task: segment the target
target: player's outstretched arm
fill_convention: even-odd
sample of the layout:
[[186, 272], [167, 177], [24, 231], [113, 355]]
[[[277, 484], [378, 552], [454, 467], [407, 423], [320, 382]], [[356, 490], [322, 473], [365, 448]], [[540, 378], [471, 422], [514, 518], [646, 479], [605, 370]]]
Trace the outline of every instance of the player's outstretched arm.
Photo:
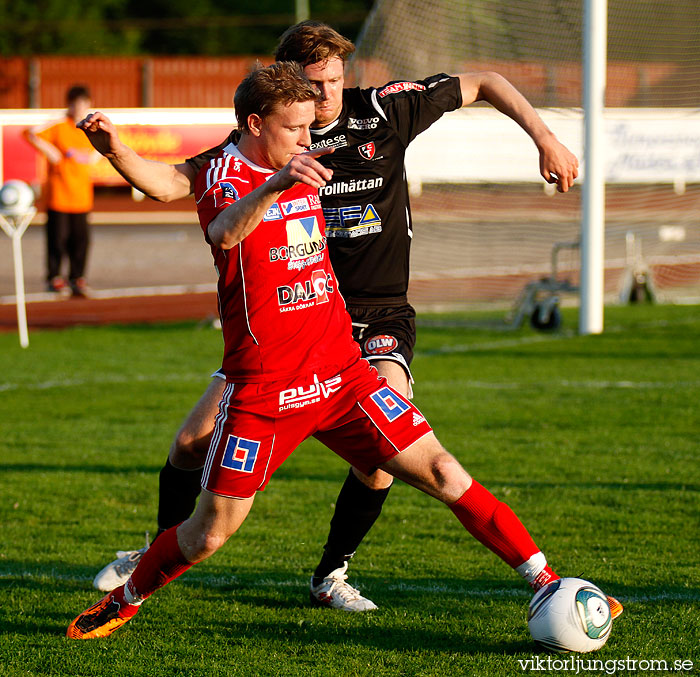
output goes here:
[[259, 225], [268, 209], [280, 196], [283, 192], [298, 183], [305, 183], [315, 188], [325, 186], [332, 176], [332, 170], [322, 166], [315, 158], [321, 155], [333, 152], [333, 148], [298, 154], [283, 168], [278, 171], [265, 183], [224, 209], [208, 224], [207, 231], [209, 238], [214, 245], [222, 249], [229, 249], [237, 245]]
[[63, 158], [63, 154], [58, 148], [48, 141], [38, 136], [38, 131], [42, 128], [39, 126], [35, 126], [24, 130], [23, 134], [25, 139], [37, 150], [43, 154], [51, 164], [58, 164]]
[[578, 159], [557, 138], [545, 124], [533, 107], [513, 85], [500, 75], [494, 72], [476, 72], [459, 74], [462, 97], [464, 106], [480, 100], [487, 102], [519, 124], [530, 136], [538, 149], [540, 157], [540, 173], [548, 183], [556, 183], [559, 192], [567, 192], [578, 175]]
[[174, 165], [144, 159], [132, 149], [121, 142], [115, 126], [107, 116], [100, 112], [96, 112], [89, 115], [83, 120], [77, 123], [77, 127], [83, 130], [93, 147], [110, 162], [117, 172], [131, 185], [153, 199], [162, 202], [168, 202], [188, 196], [192, 192], [196, 174], [195, 170], [185, 163]]

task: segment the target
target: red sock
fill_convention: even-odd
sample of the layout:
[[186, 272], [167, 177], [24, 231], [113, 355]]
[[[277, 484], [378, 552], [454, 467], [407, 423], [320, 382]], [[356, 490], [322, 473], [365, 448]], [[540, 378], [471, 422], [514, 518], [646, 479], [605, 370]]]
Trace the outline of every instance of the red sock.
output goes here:
[[122, 618], [131, 618], [139, 611], [139, 605], [128, 603], [124, 596], [125, 588], [128, 583], [128, 580], [127, 583], [120, 586], [110, 593], [113, 597], [113, 599], [119, 603], [120, 607], [118, 614]]
[[145, 599], [157, 590], [178, 577], [192, 566], [182, 553], [177, 541], [177, 525], [162, 533], [153, 543], [144, 554], [126, 585], [129, 586], [129, 591], [134, 597]]
[[473, 536], [513, 568], [517, 568], [526, 562], [539, 551], [531, 536], [514, 513], [506, 504], [499, 501], [490, 492], [473, 479], [471, 487], [454, 503], [449, 506], [462, 524]]

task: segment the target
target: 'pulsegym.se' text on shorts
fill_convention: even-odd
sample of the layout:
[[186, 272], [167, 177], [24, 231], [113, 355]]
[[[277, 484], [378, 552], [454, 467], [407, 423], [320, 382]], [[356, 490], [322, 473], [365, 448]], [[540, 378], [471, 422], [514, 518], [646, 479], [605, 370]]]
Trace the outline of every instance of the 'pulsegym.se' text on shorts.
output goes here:
[[291, 381], [268, 383], [241, 384], [227, 383], [220, 406], [202, 480], [202, 487], [215, 494], [236, 498], [247, 498], [264, 489], [272, 475], [302, 441], [313, 436], [365, 474], [370, 474], [381, 464], [409, 447], [432, 430], [425, 418], [411, 402], [391, 388], [363, 358], [336, 375], [320, 381], [314, 373], [297, 376]]

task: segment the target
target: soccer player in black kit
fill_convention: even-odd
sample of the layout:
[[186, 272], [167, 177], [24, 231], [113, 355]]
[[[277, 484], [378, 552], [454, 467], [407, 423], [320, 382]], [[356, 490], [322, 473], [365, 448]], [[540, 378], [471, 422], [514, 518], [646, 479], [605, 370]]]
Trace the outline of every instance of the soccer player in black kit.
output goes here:
[[[344, 64], [354, 50], [353, 44], [324, 23], [305, 21], [290, 28], [282, 37], [275, 54], [277, 61], [298, 61], [319, 93], [311, 149], [332, 147], [335, 151], [320, 160], [334, 171], [332, 181], [320, 190], [331, 261], [353, 322], [354, 336], [364, 355], [400, 394], [411, 396], [410, 366], [415, 342], [415, 312], [406, 299], [409, 277], [409, 256], [412, 228], [408, 190], [404, 172], [404, 154], [411, 141], [447, 112], [483, 99], [514, 120], [526, 131], [538, 148], [542, 178], [566, 193], [578, 175], [578, 159], [558, 141], [525, 98], [502, 77], [492, 72], [432, 76], [417, 82], [396, 81], [374, 89], [344, 89]], [[351, 611], [375, 610], [375, 604], [346, 582], [348, 562], [380, 514], [393, 478], [379, 469], [368, 477], [352, 467], [339, 494], [323, 554], [310, 582], [311, 603]], [[201, 473], [225, 381], [215, 377], [176, 435], [160, 477], [158, 524], [159, 533], [191, 516], [200, 488]], [[130, 183], [152, 198], [165, 202], [189, 195], [198, 169], [236, 136], [236, 131], [219, 146], [177, 166], [145, 161], [120, 142], [111, 121], [98, 112], [81, 123], [94, 145]], [[126, 581], [145, 549], [117, 553], [121, 557], [107, 566], [95, 577], [95, 587], [109, 591]]]

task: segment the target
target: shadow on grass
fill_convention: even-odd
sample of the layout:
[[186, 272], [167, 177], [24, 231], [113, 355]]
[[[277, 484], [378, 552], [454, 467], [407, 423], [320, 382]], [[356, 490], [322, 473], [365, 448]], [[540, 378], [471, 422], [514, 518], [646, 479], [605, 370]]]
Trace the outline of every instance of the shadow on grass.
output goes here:
[[116, 473], [132, 473], [143, 474], [143, 473], [156, 475], [161, 466], [156, 464], [148, 465], [139, 465], [119, 466], [115, 464], [107, 465], [97, 465], [81, 464], [71, 465], [63, 464], [25, 463], [2, 463], [0, 467], [4, 473], [17, 472], [15, 473], [34, 472], [49, 473], [53, 472], [60, 473], [77, 473], [84, 474], [89, 473], [113, 475]]
[[321, 647], [352, 646], [386, 651], [405, 652], [426, 651], [465, 654], [480, 654], [509, 655], [531, 652], [534, 644], [528, 639], [514, 642], [490, 641], [480, 631], [441, 631], [427, 623], [417, 627], [388, 627], [379, 619], [370, 626], [340, 627], [327, 623], [319, 616], [318, 620], [314, 619], [309, 622], [238, 622], [234, 618], [220, 622], [221, 632], [236, 638], [236, 642], [245, 644], [248, 639], [254, 642], [265, 641], [273, 644], [281, 641], [305, 646], [311, 643]]
[[526, 480], [524, 481], [510, 481], [504, 482], [493, 482], [490, 486], [504, 485], [536, 490], [543, 489], [556, 489], [570, 487], [577, 489], [602, 489], [614, 491], [658, 491], [662, 492], [669, 491], [700, 492], [700, 485], [675, 481], [671, 482], [658, 481], [654, 482], [608, 482], [598, 481], [586, 482], [577, 480], [568, 482], [547, 482]]
[[[67, 473], [108, 475], [121, 474], [148, 474], [156, 478], [163, 464], [118, 465], [116, 462], [110, 465], [94, 464], [53, 464], [41, 462], [23, 462], [19, 463], [0, 463], [0, 470], [4, 473]], [[294, 463], [289, 463], [288, 467], [284, 466], [277, 471], [274, 478], [275, 482], [282, 480], [300, 480], [338, 484], [338, 489], [347, 474], [347, 467], [342, 460], [331, 452], [327, 450], [323, 452], [337, 465], [329, 470], [326, 466], [319, 468], [317, 472], [310, 472], [308, 468], [297, 467]]]
[[[272, 645], [283, 643], [307, 650], [310, 643], [319, 647], [353, 646], [402, 652], [425, 651], [470, 654], [517, 654], [533, 650], [524, 629], [522, 641], [489, 641], [486, 637], [486, 625], [473, 625], [462, 608], [456, 607], [452, 615], [443, 608], [434, 622], [414, 600], [412, 608], [405, 608], [404, 600], [371, 614], [348, 614], [327, 609], [315, 609], [302, 602], [303, 596], [288, 592], [289, 597], [282, 600], [274, 594], [246, 594], [243, 590], [223, 587], [204, 594], [177, 600], [159, 599], [145, 605], [144, 609], [125, 630], [138, 636], [139, 631], [148, 635], [167, 632], [170, 642], [181, 632], [184, 641], [196, 641], [197, 635], [210, 640], [218, 636], [224, 637], [233, 645], [268, 643]], [[84, 601], [66, 614], [55, 608], [66, 603], [65, 596], [84, 592], [83, 586], [61, 584], [62, 594], [55, 595], [55, 583], [24, 580], [19, 585], [53, 599], [52, 608], [35, 609], [28, 614], [26, 608], [19, 617], [8, 606], [0, 616], [0, 635], [13, 635], [21, 638], [24, 646], [39, 645], [49, 636], [63, 636], [69, 623], [86, 606]], [[488, 603], [488, 614], [493, 617], [505, 612], [498, 603]], [[183, 606], [200, 608], [189, 616], [182, 616]], [[94, 602], [99, 599], [100, 592], [94, 591]], [[0, 589], [8, 581], [1, 581]], [[119, 631], [120, 638], [127, 634]]]
[[[276, 569], [231, 575], [231, 571], [218, 569], [198, 576], [193, 569], [147, 604], [148, 627], [172, 615], [180, 621], [164, 624], [173, 632], [207, 634], [211, 631], [229, 637], [236, 643], [268, 641], [306, 645], [310, 642], [330, 646], [351, 644], [371, 648], [409, 652], [428, 646], [431, 651], [470, 653], [515, 654], [533, 651], [524, 629], [522, 641], [489, 641], [487, 634], [495, 618], [510, 624], [521, 622], [515, 615], [522, 614], [523, 623], [530, 594], [521, 582], [498, 579], [416, 578], [397, 579], [384, 576], [362, 577], [363, 591], [379, 605], [379, 610], [370, 614], [349, 614], [310, 607], [306, 580]], [[25, 563], [4, 561], [0, 570], [0, 593], [4, 601], [0, 616], [0, 634], [10, 634], [41, 642], [41, 635], [62, 635], [75, 614], [100, 598], [101, 593], [92, 589], [85, 567], [73, 567], [60, 564], [32, 568]], [[700, 593], [678, 586], [643, 587], [612, 585], [597, 579], [597, 584], [621, 599], [629, 616], [653, 609], [667, 608], [668, 601], [700, 608]], [[183, 608], [198, 608], [183, 625]], [[15, 614], [14, 605], [21, 607], [22, 613]], [[29, 607], [39, 599], [38, 608]]]

